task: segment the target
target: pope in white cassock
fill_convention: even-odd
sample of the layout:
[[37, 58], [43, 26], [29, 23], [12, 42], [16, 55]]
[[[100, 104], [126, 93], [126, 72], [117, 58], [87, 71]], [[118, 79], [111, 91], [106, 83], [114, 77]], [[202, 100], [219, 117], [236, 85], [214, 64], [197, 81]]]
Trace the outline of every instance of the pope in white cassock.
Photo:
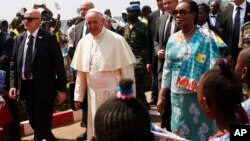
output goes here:
[[117, 88], [120, 80], [124, 78], [129, 78], [135, 81], [134, 70], [133, 65], [136, 61], [130, 47], [126, 41], [123, 37], [109, 30], [104, 27], [105, 20], [100, 12], [96, 9], [90, 9], [87, 13], [85, 17], [90, 34], [88, 34], [81, 39], [78, 44], [72, 61], [71, 67], [77, 70], [77, 74], [74, 99], [77, 110], [80, 108], [80, 102], [82, 102], [85, 92], [86, 88], [88, 88], [88, 117], [87, 138], [88, 140], [93, 136], [94, 132], [93, 124], [95, 114], [97, 109], [103, 102], [112, 97], [116, 96]]

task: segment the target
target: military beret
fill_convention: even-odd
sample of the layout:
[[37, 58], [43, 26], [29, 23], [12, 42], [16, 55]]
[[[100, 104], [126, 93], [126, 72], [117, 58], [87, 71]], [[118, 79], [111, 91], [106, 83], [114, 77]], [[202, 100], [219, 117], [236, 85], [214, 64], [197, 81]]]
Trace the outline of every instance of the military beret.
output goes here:
[[126, 9], [128, 11], [140, 11], [140, 5], [138, 4], [133, 4], [129, 5]]

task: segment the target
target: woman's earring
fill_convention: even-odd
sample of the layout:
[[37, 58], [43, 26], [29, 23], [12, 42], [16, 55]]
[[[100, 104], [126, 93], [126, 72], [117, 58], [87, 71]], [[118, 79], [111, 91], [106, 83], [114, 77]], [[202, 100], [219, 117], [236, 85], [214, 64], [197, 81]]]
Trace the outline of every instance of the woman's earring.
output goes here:
[[206, 99], [203, 95], [202, 99], [205, 101], [206, 101]]
[[202, 98], [204, 102], [205, 107], [205, 111], [208, 113], [211, 112], [211, 111], [206, 102], [206, 98], [203, 96]]

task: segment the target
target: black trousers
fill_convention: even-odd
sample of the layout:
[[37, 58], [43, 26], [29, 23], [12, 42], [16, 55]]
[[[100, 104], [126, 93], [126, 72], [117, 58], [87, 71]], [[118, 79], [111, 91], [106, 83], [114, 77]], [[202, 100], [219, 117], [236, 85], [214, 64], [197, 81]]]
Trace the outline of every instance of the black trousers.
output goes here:
[[[86, 89], [85, 96], [82, 103], [81, 102], [82, 114], [82, 121], [81, 125], [82, 125], [86, 126], [87, 129], [87, 116], [88, 102], [87, 100], [88, 98], [87, 90]], [[75, 109], [74, 100], [74, 95], [75, 83], [76, 82], [70, 84], [70, 90], [71, 106], [72, 110], [77, 110]]]
[[135, 67], [135, 77], [136, 81], [135, 79], [136, 83], [136, 99], [144, 105], [146, 109], [149, 109], [150, 108], [148, 103], [146, 99], [145, 92], [145, 83], [144, 85], [145, 81], [146, 70], [145, 68]]
[[159, 83], [158, 78], [158, 72], [157, 74], [158, 70], [157, 71], [158, 67], [158, 62], [156, 58], [155, 58], [153, 62], [152, 74], [152, 78], [151, 93], [151, 101], [157, 101], [158, 99], [158, 94], [160, 89], [158, 87], [158, 81]]
[[159, 94], [158, 85], [158, 76], [156, 72], [153, 72], [152, 74], [152, 78], [151, 93], [151, 101], [157, 101], [158, 99], [158, 92]]
[[24, 93], [25, 94], [24, 99], [25, 99], [25, 103], [29, 118], [29, 122], [34, 131], [34, 139], [37, 141], [41, 141], [44, 139], [47, 141], [56, 141], [56, 139], [52, 133], [51, 131], [52, 129], [52, 117], [54, 105], [54, 99], [52, 100], [46, 101], [42, 101], [37, 98], [38, 97], [34, 88], [33, 80], [28, 80], [26, 81], [22, 81], [22, 93]]

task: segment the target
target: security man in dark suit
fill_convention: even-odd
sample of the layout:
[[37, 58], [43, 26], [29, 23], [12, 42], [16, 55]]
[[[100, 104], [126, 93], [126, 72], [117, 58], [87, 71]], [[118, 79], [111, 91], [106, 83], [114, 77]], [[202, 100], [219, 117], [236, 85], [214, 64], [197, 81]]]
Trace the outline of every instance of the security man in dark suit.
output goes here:
[[15, 44], [12, 58], [10, 64], [10, 85], [9, 96], [13, 99], [17, 99], [18, 94], [20, 100], [25, 100], [26, 107], [29, 117], [29, 122], [31, 126], [34, 131], [34, 140], [39, 141], [45, 140], [48, 141], [56, 141], [56, 139], [51, 131], [52, 125], [52, 117], [54, 105], [56, 97], [59, 103], [63, 103], [66, 98], [66, 76], [64, 67], [62, 54], [58, 43], [55, 36], [49, 32], [40, 28], [41, 20], [41, 15], [38, 10], [32, 9], [25, 12], [23, 20], [26, 31], [18, 36], [15, 41]]
[[220, 27], [222, 31], [221, 37], [223, 40], [228, 46], [228, 50], [226, 55], [229, 55], [229, 58], [233, 58], [231, 59], [236, 63], [238, 55], [240, 50], [238, 46], [239, 39], [240, 29], [246, 22], [250, 21], [250, 4], [245, 0], [234, 0], [232, 4], [228, 5], [224, 11], [222, 11], [221, 21], [220, 23]]
[[156, 0], [158, 8], [158, 10], [156, 10], [151, 13], [150, 14], [148, 20], [148, 40], [147, 57], [147, 65], [146, 67], [148, 72], [152, 73], [152, 79], [151, 94], [152, 92], [151, 101], [148, 103], [151, 105], [155, 105], [157, 104], [158, 96], [158, 84], [157, 67], [157, 59], [155, 59], [154, 48], [154, 40], [156, 35], [158, 22], [159, 21], [159, 17], [164, 14], [164, 9], [162, 0]]

